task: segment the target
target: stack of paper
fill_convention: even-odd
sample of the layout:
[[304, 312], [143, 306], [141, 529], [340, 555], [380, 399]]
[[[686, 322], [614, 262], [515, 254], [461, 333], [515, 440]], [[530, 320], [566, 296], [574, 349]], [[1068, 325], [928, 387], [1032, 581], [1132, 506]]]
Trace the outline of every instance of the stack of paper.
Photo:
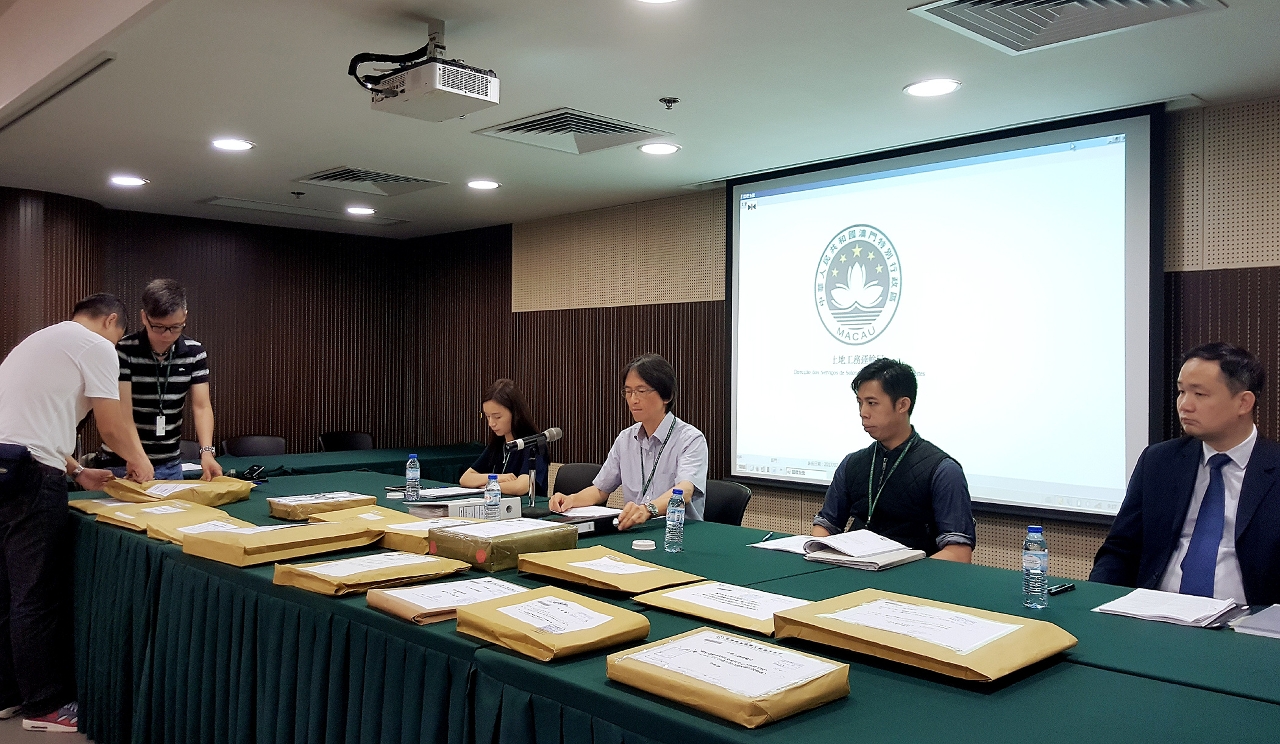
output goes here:
[[800, 555], [806, 555], [805, 545], [814, 538], [807, 535], [799, 535], [795, 536], [789, 536], [760, 542], [748, 545], [752, 547], [782, 552], [788, 552]]
[[1272, 638], [1280, 638], [1280, 605], [1273, 605], [1261, 611], [1240, 621], [1233, 626], [1234, 630], [1238, 632]]
[[823, 537], [811, 537], [803, 544], [807, 560], [867, 570], [877, 571], [924, 558], [925, 552], [908, 548], [900, 543], [864, 529]]
[[1218, 599], [1138, 588], [1124, 596], [1095, 608], [1092, 611], [1197, 627], [1204, 627], [1211, 624], [1224, 614], [1237, 606], [1233, 599]]
[[528, 591], [528, 589], [508, 582], [492, 578], [481, 578], [390, 590], [375, 589], [368, 592], [367, 599], [369, 606], [421, 625], [455, 618], [457, 608], [472, 604]]

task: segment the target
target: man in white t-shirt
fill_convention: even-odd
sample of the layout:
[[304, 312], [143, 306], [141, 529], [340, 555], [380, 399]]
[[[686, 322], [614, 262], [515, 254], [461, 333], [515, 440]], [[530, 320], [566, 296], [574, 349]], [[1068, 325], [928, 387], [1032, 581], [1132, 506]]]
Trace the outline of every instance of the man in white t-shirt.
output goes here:
[[81, 468], [72, 457], [78, 423], [92, 410], [102, 438], [127, 457], [129, 477], [142, 482], [153, 478], [153, 467], [130, 431], [132, 424], [119, 404], [118, 360], [114, 345], [124, 334], [125, 307], [110, 294], [95, 294], [76, 304], [73, 319], [37, 331], [15, 346], [0, 365], [0, 601], [0, 719], [23, 713], [25, 730], [75, 731], [78, 723], [72, 660], [69, 598], [71, 590], [67, 475], [87, 490], [98, 490], [114, 476], [107, 470]]

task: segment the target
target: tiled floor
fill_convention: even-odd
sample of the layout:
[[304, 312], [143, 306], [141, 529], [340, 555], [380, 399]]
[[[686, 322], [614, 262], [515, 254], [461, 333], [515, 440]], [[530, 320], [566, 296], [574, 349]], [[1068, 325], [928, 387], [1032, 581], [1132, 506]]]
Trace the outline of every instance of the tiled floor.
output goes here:
[[32, 732], [22, 729], [22, 719], [18, 717], [7, 721], [0, 721], [0, 744], [78, 744], [91, 741], [83, 735], [78, 733], [71, 734], [65, 733]]

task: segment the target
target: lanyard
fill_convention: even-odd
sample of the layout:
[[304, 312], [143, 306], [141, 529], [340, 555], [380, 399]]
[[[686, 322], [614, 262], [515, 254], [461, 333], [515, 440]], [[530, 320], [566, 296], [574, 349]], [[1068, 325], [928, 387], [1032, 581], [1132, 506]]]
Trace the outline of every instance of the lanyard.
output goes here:
[[[893, 465], [882, 477], [879, 488], [872, 496], [872, 487], [875, 468], [875, 458], [874, 453], [871, 459], [871, 465], [869, 473], [867, 493], [868, 497], [868, 511], [867, 524], [869, 525], [876, 505], [888, 481], [896, 470], [898, 466], [905, 458], [914, 442], [915, 438], [914, 432], [902, 453], [895, 461]], [[881, 446], [877, 442], [877, 447]], [[888, 454], [886, 450], [886, 460]]]
[[640, 502], [644, 504], [647, 493], [651, 486], [655, 476], [658, 463], [674, 429], [676, 421], [674, 417], [665, 439], [662, 442], [649, 473], [648, 479], [645, 478], [643, 461], [644, 455], [644, 450], [641, 446], [640, 455], [640, 470], [642, 478], [642, 490], [640, 496]]
[[173, 344], [165, 354], [163, 385], [159, 375], [160, 367], [160, 360], [158, 356], [153, 353], [153, 357], [156, 357], [158, 399], [157, 404], [157, 412], [163, 414], [164, 399], [170, 379], [172, 362], [175, 355], [177, 342]]

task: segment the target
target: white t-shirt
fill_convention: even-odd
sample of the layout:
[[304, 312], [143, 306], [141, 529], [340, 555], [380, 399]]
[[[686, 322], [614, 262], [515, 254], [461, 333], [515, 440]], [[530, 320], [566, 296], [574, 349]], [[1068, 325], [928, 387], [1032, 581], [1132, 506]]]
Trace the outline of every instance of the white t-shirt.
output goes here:
[[59, 469], [66, 468], [66, 459], [74, 450], [77, 424], [92, 410], [91, 398], [119, 399], [119, 362], [114, 346], [109, 340], [74, 321], [64, 321], [31, 334], [14, 348], [0, 365], [0, 442], [27, 446], [37, 461]]

